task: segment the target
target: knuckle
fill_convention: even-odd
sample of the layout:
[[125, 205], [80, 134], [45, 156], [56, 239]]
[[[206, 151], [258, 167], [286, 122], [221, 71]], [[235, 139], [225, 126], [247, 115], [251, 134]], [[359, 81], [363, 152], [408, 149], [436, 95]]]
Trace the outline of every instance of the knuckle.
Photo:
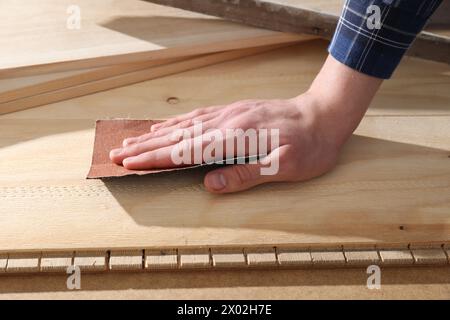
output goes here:
[[181, 122], [176, 125], [176, 128], [184, 128], [188, 127], [192, 125], [192, 120], [190, 119], [186, 119], [188, 120], [185, 120]]
[[246, 165], [235, 165], [234, 170], [234, 175], [237, 183], [238, 182], [240, 184], [244, 184], [248, 182], [248, 181], [252, 179], [252, 174], [248, 166]]
[[205, 109], [201, 108], [197, 108], [199, 109], [195, 109], [192, 113], [191, 115], [194, 117], [196, 117], [202, 115], [205, 111]]

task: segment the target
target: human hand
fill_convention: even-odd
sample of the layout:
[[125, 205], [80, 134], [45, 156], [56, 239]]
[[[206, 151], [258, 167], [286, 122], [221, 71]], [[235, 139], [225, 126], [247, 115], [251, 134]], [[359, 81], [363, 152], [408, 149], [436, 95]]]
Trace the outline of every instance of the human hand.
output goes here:
[[[179, 141], [173, 139], [173, 135], [177, 130], [182, 129], [189, 133], [189, 145], [193, 148], [196, 141], [208, 141], [205, 137], [207, 131], [213, 128], [223, 132], [227, 129], [255, 130], [268, 129], [278, 129], [278, 145], [267, 144], [268, 154], [264, 162], [276, 160], [279, 167], [274, 175], [261, 175], [261, 168], [266, 165], [260, 162], [253, 164], [242, 164], [227, 166], [211, 171], [205, 176], [204, 183], [207, 190], [214, 193], [230, 193], [244, 190], [263, 183], [281, 181], [304, 181], [326, 173], [335, 165], [341, 148], [358, 124], [372, 97], [356, 99], [356, 103], [346, 102], [341, 91], [334, 92], [328, 88], [321, 88], [322, 84], [313, 85], [309, 91], [293, 99], [281, 100], [250, 100], [240, 101], [227, 106], [218, 106], [195, 110], [154, 125], [149, 133], [138, 137], [131, 137], [124, 140], [123, 147], [111, 151], [110, 156], [112, 161], [132, 170], [165, 168], [178, 166], [173, 161], [174, 148], [179, 148], [186, 139]], [[195, 122], [202, 122], [202, 132], [195, 137]], [[247, 148], [244, 154], [234, 154], [234, 156], [250, 155]], [[347, 68], [338, 72], [350, 72], [346, 66], [336, 66]], [[201, 161], [208, 161], [212, 159], [201, 159]], [[327, 63], [337, 63], [335, 60]], [[226, 150], [225, 140], [223, 145]]]

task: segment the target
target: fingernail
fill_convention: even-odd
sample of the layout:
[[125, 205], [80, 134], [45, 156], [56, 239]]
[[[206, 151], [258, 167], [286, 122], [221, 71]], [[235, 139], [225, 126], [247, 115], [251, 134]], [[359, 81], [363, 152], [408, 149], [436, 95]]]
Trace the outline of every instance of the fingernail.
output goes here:
[[129, 163], [130, 165], [130, 161], [131, 159], [129, 158], [127, 158], [123, 160], [122, 163], [123, 167], [128, 169]]
[[114, 149], [110, 151], [110, 158], [112, 158], [120, 155], [120, 154], [122, 150], [123, 149]]
[[151, 132], [153, 132], [157, 130], [158, 126], [156, 125], [152, 125], [150, 129]]
[[209, 178], [210, 185], [212, 189], [217, 190], [221, 190], [225, 188], [226, 186], [226, 180], [224, 175], [219, 173], [217, 174], [212, 174]]

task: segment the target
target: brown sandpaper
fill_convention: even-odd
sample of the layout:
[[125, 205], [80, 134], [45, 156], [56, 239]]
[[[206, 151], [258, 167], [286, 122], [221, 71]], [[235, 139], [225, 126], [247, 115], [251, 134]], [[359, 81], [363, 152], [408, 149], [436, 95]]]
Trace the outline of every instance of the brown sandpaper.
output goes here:
[[93, 179], [113, 177], [119, 177], [131, 175], [142, 175], [192, 168], [197, 166], [152, 170], [129, 170], [120, 165], [114, 163], [109, 159], [109, 154], [112, 149], [122, 147], [122, 143], [125, 138], [140, 136], [149, 132], [152, 125], [160, 121], [148, 120], [136, 120], [119, 119], [115, 120], [97, 120], [96, 125], [94, 147], [91, 167], [87, 177], [89, 179]]

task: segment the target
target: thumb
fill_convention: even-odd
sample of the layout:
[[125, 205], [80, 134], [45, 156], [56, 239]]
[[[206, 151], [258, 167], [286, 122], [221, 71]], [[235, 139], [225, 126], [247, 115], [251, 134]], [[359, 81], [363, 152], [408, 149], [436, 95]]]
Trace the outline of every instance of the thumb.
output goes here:
[[263, 163], [260, 162], [252, 164], [239, 164], [225, 167], [211, 171], [205, 176], [204, 183], [207, 190], [213, 193], [231, 193], [245, 190], [264, 183], [275, 181], [279, 181], [280, 176], [277, 169], [272, 175], [264, 175], [261, 169], [266, 168], [273, 162], [274, 154], [273, 152], [264, 159]]

